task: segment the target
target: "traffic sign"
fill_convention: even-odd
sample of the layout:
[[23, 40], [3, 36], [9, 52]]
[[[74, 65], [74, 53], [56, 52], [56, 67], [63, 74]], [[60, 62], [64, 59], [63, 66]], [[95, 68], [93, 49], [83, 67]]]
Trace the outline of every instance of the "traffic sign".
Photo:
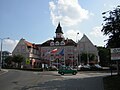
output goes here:
[[111, 60], [120, 60], [120, 48], [111, 48]]
[[30, 61], [27, 57], [26, 62], [26, 64], [30, 64]]

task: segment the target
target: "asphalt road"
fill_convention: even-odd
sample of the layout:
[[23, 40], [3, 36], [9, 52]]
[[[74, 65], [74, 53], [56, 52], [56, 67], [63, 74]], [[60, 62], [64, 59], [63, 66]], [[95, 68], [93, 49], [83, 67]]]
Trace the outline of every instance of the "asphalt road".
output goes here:
[[76, 75], [71, 75], [71, 74], [60, 76], [62, 75], [57, 74], [57, 72], [47, 72], [49, 71], [41, 72], [34, 72], [28, 71], [12, 70], [8, 70], [8, 72], [0, 75], [0, 90], [104, 90], [103, 88], [102, 77], [110, 74], [108, 73], [104, 73], [94, 72], [96, 73], [88, 72], [81, 72]]
[[[54, 79], [57, 79], [62, 78], [56, 75], [53, 75], [49, 72], [40, 73], [28, 71], [11, 70], [10, 69], [7, 73], [0, 75], [0, 90], [29, 90], [29, 89], [25, 89], [23, 88], [35, 86], [39, 84], [39, 83], [43, 83]], [[35, 89], [30, 89], [32, 90], [33, 90]]]

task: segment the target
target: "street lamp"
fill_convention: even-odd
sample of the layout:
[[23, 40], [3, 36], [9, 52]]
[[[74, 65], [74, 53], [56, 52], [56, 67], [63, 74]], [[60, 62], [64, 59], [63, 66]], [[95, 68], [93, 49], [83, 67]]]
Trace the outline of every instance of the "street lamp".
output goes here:
[[76, 36], [76, 44], [78, 42], [77, 38], [79, 33], [79, 31]]
[[[78, 69], [78, 59], [79, 53], [78, 52], [79, 52], [78, 50], [80, 49], [76, 50], [78, 51], [77, 53], [78, 53], [77, 57], [77, 71]], [[78, 46], [78, 42], [77, 38], [79, 33], [77, 33], [76, 38], [76, 43]]]
[[5, 38], [0, 38], [1, 42], [1, 48], [0, 61], [0, 71], [2, 67], [2, 48], [3, 40], [5, 39], [9, 39], [9, 37]]

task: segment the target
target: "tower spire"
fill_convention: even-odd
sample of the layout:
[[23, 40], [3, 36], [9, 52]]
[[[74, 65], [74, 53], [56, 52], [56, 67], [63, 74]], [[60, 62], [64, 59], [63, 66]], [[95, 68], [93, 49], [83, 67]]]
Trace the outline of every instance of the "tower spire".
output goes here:
[[63, 38], [63, 33], [62, 28], [60, 24], [60, 23], [59, 21], [57, 28], [56, 29], [56, 33], [55, 31], [56, 35], [56, 38]]
[[55, 33], [62, 33], [63, 34], [62, 28], [60, 24], [60, 21], [58, 25]]

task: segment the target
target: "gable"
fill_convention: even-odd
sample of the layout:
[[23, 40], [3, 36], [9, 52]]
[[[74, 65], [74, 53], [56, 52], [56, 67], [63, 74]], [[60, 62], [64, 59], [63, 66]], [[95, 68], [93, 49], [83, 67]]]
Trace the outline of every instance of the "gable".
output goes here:
[[90, 41], [86, 35], [83, 35], [83, 36], [79, 42], [78, 43], [78, 47], [81, 53], [82, 52], [86, 52], [93, 53], [97, 54], [98, 52], [97, 48], [94, 46], [94, 44]]
[[26, 41], [24, 39], [20, 39], [20, 40], [16, 46], [12, 53], [14, 55], [21, 53], [20, 52], [25, 50], [26, 49], [26, 45], [24, 41]]

